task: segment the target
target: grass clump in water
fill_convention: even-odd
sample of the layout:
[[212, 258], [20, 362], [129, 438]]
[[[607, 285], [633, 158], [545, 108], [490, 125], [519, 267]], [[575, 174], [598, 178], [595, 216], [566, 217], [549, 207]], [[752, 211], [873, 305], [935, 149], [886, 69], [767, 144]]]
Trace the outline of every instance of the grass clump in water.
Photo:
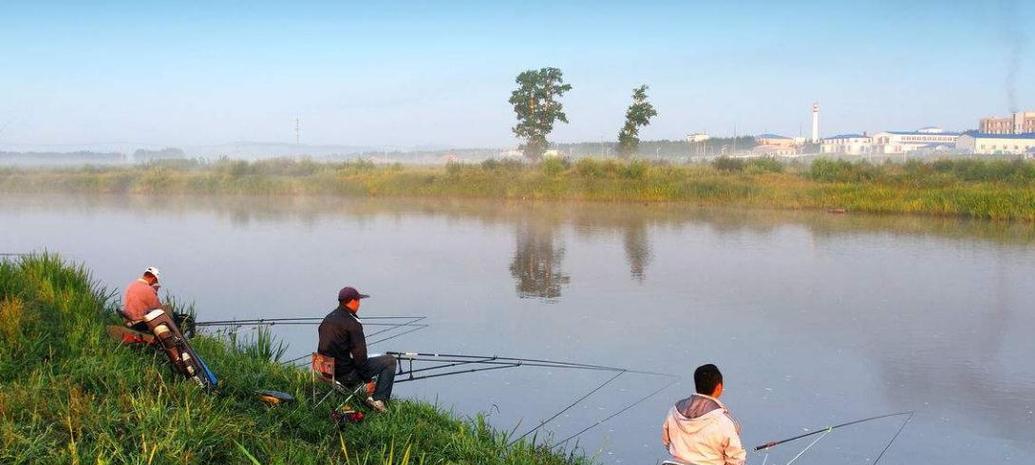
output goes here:
[[[267, 332], [239, 343], [224, 337], [199, 335], [191, 342], [221, 379], [218, 394], [207, 395], [190, 382], [172, 374], [165, 355], [146, 348], [121, 346], [104, 335], [104, 324], [117, 322], [112, 295], [99, 287], [83, 266], [72, 266], [53, 255], [38, 255], [0, 262], [0, 464], [70, 463], [75, 464], [382, 464], [582, 464], [587, 460], [524, 442], [508, 447], [506, 435], [491, 429], [481, 417], [461, 422], [431, 404], [399, 400], [387, 415], [375, 415], [340, 432], [330, 421], [331, 401], [315, 408], [310, 399], [309, 375], [302, 370], [271, 362], [283, 353]], [[292, 393], [299, 402], [270, 408], [255, 400], [256, 389], [274, 389]]]

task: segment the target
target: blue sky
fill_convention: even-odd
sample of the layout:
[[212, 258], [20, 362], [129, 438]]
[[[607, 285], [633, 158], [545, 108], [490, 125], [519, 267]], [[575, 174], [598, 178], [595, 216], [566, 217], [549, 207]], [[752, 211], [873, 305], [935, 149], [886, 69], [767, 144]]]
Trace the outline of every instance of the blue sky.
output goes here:
[[506, 101], [519, 71], [547, 66], [561, 67], [574, 89], [563, 99], [571, 124], [557, 126], [552, 141], [614, 140], [633, 88], [645, 82], [659, 115], [642, 138], [680, 138], [690, 132], [758, 134], [767, 131], [791, 135], [808, 130], [809, 104], [821, 102], [823, 134], [939, 126], [954, 129], [975, 128], [978, 117], [1008, 112], [1007, 81], [1013, 39], [1023, 40], [1016, 79], [1016, 105], [1035, 110], [1035, 42], [1035, 5], [1022, 1], [958, 2], [502, 2], [290, 2], [191, 2], [185, 5], [154, 2], [23, 2], [0, 0], [0, 129], [0, 144], [90, 144], [119, 142], [188, 146], [240, 141], [292, 141], [295, 116], [302, 118], [304, 143], [391, 146], [443, 145], [461, 147], [513, 145], [513, 113]]

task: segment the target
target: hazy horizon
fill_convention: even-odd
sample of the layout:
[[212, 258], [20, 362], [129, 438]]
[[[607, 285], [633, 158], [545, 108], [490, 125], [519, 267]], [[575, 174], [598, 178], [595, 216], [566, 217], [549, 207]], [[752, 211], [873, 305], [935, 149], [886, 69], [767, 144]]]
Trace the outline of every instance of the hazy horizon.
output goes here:
[[643, 139], [679, 139], [694, 131], [718, 135], [776, 133], [792, 136], [808, 132], [810, 103], [820, 101], [822, 134], [941, 127], [956, 130], [975, 128], [979, 117], [1035, 108], [1035, 87], [1018, 83], [1035, 82], [1029, 32], [1035, 24], [1035, 8], [1020, 1], [993, 1], [962, 4], [872, 2], [861, 6], [843, 2], [748, 3], [739, 5], [688, 5], [666, 1], [644, 5], [574, 2], [555, 5], [545, 2], [358, 5], [324, 3], [187, 5], [112, 1], [85, 6], [68, 2], [8, 2], [0, 6], [0, 61], [7, 72], [0, 74], [0, 149], [62, 146], [74, 148], [109, 145], [193, 147], [245, 142], [294, 143], [295, 118], [301, 118], [301, 144], [373, 147], [502, 148], [518, 145], [510, 131], [515, 119], [507, 100], [519, 71], [548, 66], [559, 67], [574, 88], [563, 100], [570, 124], [556, 126], [551, 142], [613, 141], [634, 87], [645, 83], [660, 115], [640, 134]]

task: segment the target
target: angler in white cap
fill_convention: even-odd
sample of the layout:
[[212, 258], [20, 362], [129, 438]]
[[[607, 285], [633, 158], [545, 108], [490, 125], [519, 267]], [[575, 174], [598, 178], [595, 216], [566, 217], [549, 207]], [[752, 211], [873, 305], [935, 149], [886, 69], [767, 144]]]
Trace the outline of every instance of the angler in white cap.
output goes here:
[[133, 281], [126, 287], [123, 298], [123, 310], [122, 315], [133, 328], [142, 331], [147, 331], [147, 326], [143, 321], [145, 315], [150, 311], [162, 307], [158, 294], [160, 273], [157, 267], [146, 267], [141, 277]]

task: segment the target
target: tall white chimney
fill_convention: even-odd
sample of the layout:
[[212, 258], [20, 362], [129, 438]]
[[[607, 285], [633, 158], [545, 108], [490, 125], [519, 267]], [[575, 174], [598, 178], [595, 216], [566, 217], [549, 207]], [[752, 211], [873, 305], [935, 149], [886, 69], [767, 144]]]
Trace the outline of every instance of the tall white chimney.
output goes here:
[[820, 143], [819, 134], [819, 107], [818, 102], [812, 104], [812, 126], [811, 143]]

